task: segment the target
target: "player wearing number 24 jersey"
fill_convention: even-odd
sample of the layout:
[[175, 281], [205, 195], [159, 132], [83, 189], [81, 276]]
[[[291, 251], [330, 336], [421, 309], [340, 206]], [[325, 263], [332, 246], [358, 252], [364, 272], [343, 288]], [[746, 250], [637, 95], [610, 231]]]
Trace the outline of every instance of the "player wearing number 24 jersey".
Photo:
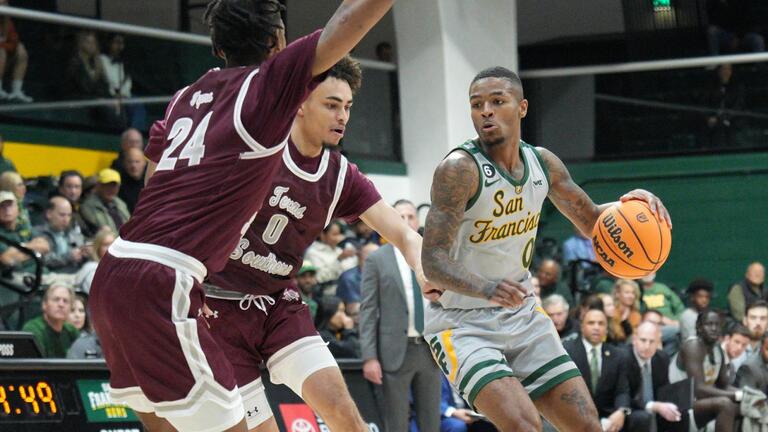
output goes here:
[[209, 321], [213, 335], [233, 365], [245, 408], [248, 428], [277, 431], [261, 379], [260, 363], [265, 362], [272, 382], [286, 385], [305, 400], [324, 420], [331, 430], [353, 431], [366, 429], [344, 383], [337, 365], [327, 346], [314, 327], [309, 310], [292, 281], [301, 266], [305, 250], [332, 219], [343, 218], [351, 221], [360, 218], [401, 250], [417, 273], [423, 279], [419, 261], [421, 237], [406, 225], [397, 212], [382, 200], [372, 183], [337, 151], [332, 150], [343, 136], [350, 114], [353, 93], [360, 84], [360, 69], [357, 63], [345, 58], [331, 69], [326, 80], [317, 87], [301, 107], [286, 147], [282, 154], [283, 162], [270, 186], [270, 191], [259, 214], [231, 255], [223, 272], [211, 275], [207, 284], [207, 305], [216, 312]]
[[133, 408], [149, 429], [175, 428], [184, 431], [245, 430], [244, 412], [231, 365], [211, 336], [202, 314], [204, 295], [201, 283], [208, 273], [220, 270], [269, 192], [269, 180], [280, 164], [284, 146], [298, 107], [324, 77], [324, 72], [345, 55], [390, 8], [394, 0], [345, 0], [325, 28], [285, 46], [281, 3], [276, 0], [211, 0], [205, 15], [212, 34], [214, 53], [226, 61], [226, 68], [212, 70], [174, 96], [162, 121], [153, 125], [146, 154], [150, 160], [148, 184], [141, 194], [132, 218], [126, 223], [96, 272], [91, 293], [92, 314], [111, 373], [112, 398]]

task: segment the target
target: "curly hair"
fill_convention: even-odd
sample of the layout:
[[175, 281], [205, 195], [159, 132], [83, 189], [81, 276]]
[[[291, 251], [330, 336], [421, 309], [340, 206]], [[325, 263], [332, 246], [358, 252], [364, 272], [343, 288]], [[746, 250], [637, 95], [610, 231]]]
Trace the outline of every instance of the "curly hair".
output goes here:
[[328, 72], [327, 76], [330, 78], [335, 78], [347, 82], [350, 87], [353, 94], [356, 94], [362, 84], [362, 71], [359, 63], [347, 55], [334, 65]]
[[278, 0], [212, 0], [208, 5], [204, 15], [204, 20], [210, 30], [214, 53], [223, 52], [229, 65], [244, 65], [259, 64], [265, 60], [270, 52], [277, 44], [277, 31], [283, 28], [281, 14], [285, 8]]

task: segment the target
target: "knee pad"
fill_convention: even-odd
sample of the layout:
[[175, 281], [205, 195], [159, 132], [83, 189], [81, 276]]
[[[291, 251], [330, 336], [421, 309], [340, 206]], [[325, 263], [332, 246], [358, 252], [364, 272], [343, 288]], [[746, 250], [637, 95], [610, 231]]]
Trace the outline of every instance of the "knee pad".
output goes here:
[[311, 336], [302, 338], [283, 348], [270, 357], [267, 363], [271, 381], [275, 384], [285, 384], [298, 396], [302, 397], [302, 387], [305, 380], [316, 371], [329, 367], [339, 367], [335, 359], [320, 336]]

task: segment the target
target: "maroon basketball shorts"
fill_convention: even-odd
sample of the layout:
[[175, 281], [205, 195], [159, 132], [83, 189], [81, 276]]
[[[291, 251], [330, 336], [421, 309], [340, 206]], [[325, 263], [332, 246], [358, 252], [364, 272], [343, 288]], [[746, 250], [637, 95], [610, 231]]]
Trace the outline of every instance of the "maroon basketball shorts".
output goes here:
[[[209, 295], [206, 302], [214, 314], [210, 319], [211, 333], [233, 366], [235, 375], [242, 396], [249, 430], [272, 417], [261, 379], [261, 362], [265, 361], [272, 383], [284, 384], [301, 397], [303, 383], [311, 375], [321, 369], [338, 366], [323, 340], [316, 330], [308, 306], [302, 302], [299, 292], [293, 288], [287, 288], [273, 295], [256, 295], [227, 292], [231, 295]], [[233, 300], [233, 296], [240, 297]]]
[[138, 412], [153, 413], [167, 420], [180, 431], [220, 431], [238, 424], [244, 417], [242, 401], [231, 364], [214, 340], [202, 312], [204, 293], [201, 283], [206, 273], [204, 265], [193, 258], [174, 250], [154, 245], [131, 242], [118, 238], [100, 262], [92, 284], [90, 302], [93, 322], [101, 343], [110, 373], [111, 396], [114, 402], [126, 404]]

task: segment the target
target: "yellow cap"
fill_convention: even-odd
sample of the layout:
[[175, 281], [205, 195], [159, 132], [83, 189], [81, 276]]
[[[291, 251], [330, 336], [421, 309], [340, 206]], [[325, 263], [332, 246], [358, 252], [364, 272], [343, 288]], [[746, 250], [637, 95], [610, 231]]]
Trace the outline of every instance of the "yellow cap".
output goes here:
[[100, 184], [115, 183], [121, 184], [121, 177], [119, 173], [115, 170], [108, 168], [101, 170], [98, 174], [98, 181]]

